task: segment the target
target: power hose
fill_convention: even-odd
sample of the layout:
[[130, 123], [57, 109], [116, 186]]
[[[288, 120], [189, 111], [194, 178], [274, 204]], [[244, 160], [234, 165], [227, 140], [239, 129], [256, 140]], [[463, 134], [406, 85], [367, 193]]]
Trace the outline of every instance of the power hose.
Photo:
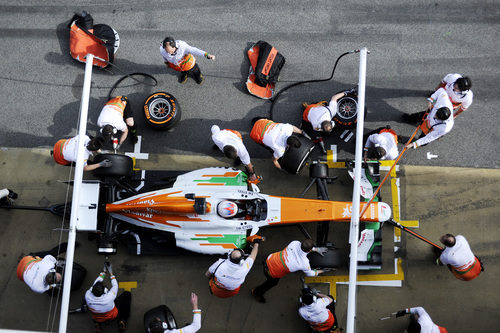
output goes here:
[[319, 79], [300, 81], [291, 84], [285, 87], [278, 92], [271, 100], [272, 102], [270, 110], [270, 119], [273, 120], [273, 110], [276, 102], [282, 93], [287, 90], [293, 87], [303, 84], [307, 83], [320, 82], [328, 81], [332, 79], [339, 61], [341, 58], [348, 54], [357, 53], [361, 50], [357, 49], [352, 51], [346, 52], [342, 54], [337, 58], [335, 63], [331, 74], [329, 78], [323, 79]]

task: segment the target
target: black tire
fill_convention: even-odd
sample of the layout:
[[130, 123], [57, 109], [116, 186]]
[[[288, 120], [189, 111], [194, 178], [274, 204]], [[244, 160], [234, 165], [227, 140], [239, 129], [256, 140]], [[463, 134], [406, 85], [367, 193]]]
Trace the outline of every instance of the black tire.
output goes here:
[[147, 332], [150, 326], [150, 325], [154, 320], [155, 318], [159, 318], [162, 322], [166, 322], [169, 330], [176, 329], [177, 325], [176, 321], [170, 309], [165, 305], [160, 305], [148, 311], [144, 315], [144, 327]]
[[314, 148], [315, 144], [310, 140], [303, 136], [297, 136], [301, 143], [300, 147], [297, 148], [292, 146], [289, 146], [282, 157], [280, 158], [279, 162], [282, 169], [292, 174], [298, 174], [305, 165], [307, 159]]
[[[338, 109], [336, 113], [333, 118], [333, 121], [337, 124], [342, 127], [347, 127], [347, 128], [355, 126], [357, 119], [358, 109], [357, 96], [352, 95], [348, 95], [339, 99], [337, 103], [338, 105]], [[365, 109], [365, 116], [366, 114], [366, 107]]]
[[313, 269], [337, 268], [341, 267], [341, 262], [340, 253], [338, 249], [331, 246], [326, 253], [322, 256], [315, 252], [309, 252], [308, 256], [310, 264]]
[[111, 177], [116, 177], [131, 176], [133, 172], [133, 161], [131, 157], [125, 155], [117, 154], [99, 154], [95, 156], [93, 163], [98, 163], [106, 159], [112, 161], [112, 166], [107, 168], [101, 167], [93, 170], [93, 175], [98, 178]]
[[181, 118], [181, 110], [179, 104], [174, 96], [166, 92], [156, 92], [148, 97], [144, 102], [143, 107], [146, 122], [155, 128], [165, 130], [173, 128], [178, 123]]

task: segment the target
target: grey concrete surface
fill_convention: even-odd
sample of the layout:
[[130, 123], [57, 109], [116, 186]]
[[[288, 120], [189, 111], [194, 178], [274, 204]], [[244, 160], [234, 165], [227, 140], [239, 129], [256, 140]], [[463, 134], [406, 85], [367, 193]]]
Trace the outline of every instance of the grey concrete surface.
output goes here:
[[[484, 260], [486, 269], [476, 280], [469, 282], [457, 281], [446, 268], [435, 266], [430, 246], [403, 233], [403, 249], [402, 254], [405, 279], [401, 288], [358, 286], [356, 332], [402, 332], [407, 322], [405, 318], [379, 321], [380, 317], [409, 306], [423, 306], [437, 324], [448, 328], [449, 332], [466, 331], [489, 332], [500, 323], [497, 313], [500, 305], [496, 278], [499, 273], [497, 217], [499, 170], [403, 166], [400, 171], [401, 183], [402, 219], [419, 219], [420, 227], [416, 231], [434, 241], [447, 232], [464, 235], [469, 241], [474, 252]], [[111, 258], [118, 281], [137, 281], [137, 289], [133, 289], [132, 314], [129, 323], [129, 332], [141, 332], [143, 313], [158, 304], [168, 304], [181, 324], [191, 322], [189, 294], [192, 290], [199, 294], [202, 311], [202, 332], [306, 332], [305, 326], [296, 312], [301, 273], [292, 274], [283, 278], [279, 285], [267, 294], [268, 304], [257, 303], [250, 295], [250, 289], [263, 281], [261, 260], [268, 254], [284, 247], [291, 239], [301, 239], [302, 235], [296, 226], [291, 227], [263, 229], [261, 233], [267, 237], [257, 260], [238, 296], [225, 300], [217, 299], [209, 294], [203, 273], [216, 258], [210, 256], [190, 255], [173, 257], [129, 256], [124, 246], [120, 246], [117, 255]], [[50, 248], [66, 238], [66, 234], [54, 229], [65, 227], [59, 218], [47, 212], [0, 209], [0, 254], [0, 328], [58, 331], [58, 316], [52, 313], [61, 304], [45, 295], [36, 295], [14, 276], [18, 258], [28, 252]], [[50, 206], [65, 201], [66, 185], [58, 180], [68, 180], [70, 168], [54, 165], [47, 149], [34, 149], [2, 148], [0, 152], [1, 184], [20, 193], [16, 205]], [[263, 193], [298, 196], [308, 183], [307, 168], [296, 176], [276, 173], [269, 160], [256, 160], [255, 164], [265, 178], [260, 187]], [[101, 270], [104, 258], [96, 254], [96, 244], [84, 234], [77, 235], [80, 246], [76, 250], [75, 261], [87, 267], [88, 273], [82, 289], [71, 294], [71, 307], [78, 307], [85, 290]], [[185, 169], [193, 166], [224, 165], [225, 160], [211, 158], [195, 159], [184, 156], [152, 155], [148, 161], [140, 161], [141, 167], [152, 169]], [[329, 274], [346, 275], [348, 271], [347, 223], [336, 223], [331, 226], [329, 238], [341, 249], [345, 266]], [[330, 169], [330, 175], [339, 177], [336, 183], [329, 186], [331, 200], [350, 200], [352, 182], [342, 169]], [[380, 272], [368, 272], [373, 274], [393, 272], [392, 257], [392, 227], [385, 225], [384, 230], [384, 266]], [[94, 328], [89, 314], [76, 314], [69, 317], [68, 332], [90, 332]], [[342, 327], [346, 324], [347, 285], [337, 287], [337, 314]], [[383, 201], [391, 203], [387, 185], [382, 192]], [[315, 283], [316, 288], [328, 293], [328, 286]], [[305, 225], [311, 234], [315, 234], [313, 225]], [[117, 331], [115, 326], [106, 327], [106, 332]], [[306, 196], [316, 197], [312, 189]]]
[[[74, 135], [83, 79], [83, 64], [73, 61], [68, 54], [68, 21], [75, 11], [86, 10], [94, 16], [95, 23], [107, 23], [119, 32], [122, 42], [112, 69], [94, 70], [89, 132], [94, 134], [96, 120], [111, 86], [125, 72], [143, 72], [154, 75], [160, 83], [154, 88], [127, 81], [115, 92], [129, 95], [144, 139], [144, 149], [149, 152], [205, 155], [211, 151], [204, 143], [212, 123], [242, 131], [246, 135], [250, 128], [249, 119], [269, 114], [270, 103], [249, 95], [244, 87], [249, 65], [244, 50], [260, 38], [273, 44], [287, 59], [277, 88], [281, 89], [291, 82], [328, 77], [337, 56], [349, 50], [366, 47], [371, 51], [367, 68], [367, 130], [389, 124], [404, 136], [412, 132], [411, 126], [399, 122], [401, 113], [420, 111], [426, 106], [425, 97], [446, 73], [459, 72], [472, 77], [475, 100], [469, 111], [458, 118], [454, 130], [442, 139], [405, 157], [407, 164], [498, 168], [500, 152], [496, 143], [499, 139], [495, 118], [495, 106], [499, 103], [496, 85], [500, 67], [499, 42], [500, 4], [496, 1], [434, 1], [422, 0], [407, 2], [357, 0], [353, 1], [240, 1], [232, 2], [212, 0], [170, 1], [125, 1], [102, 3], [83, 1], [44, 2], [28, 0], [13, 2], [0, 0], [0, 47], [3, 51], [0, 60], [1, 91], [0, 138], [2, 147], [50, 147], [58, 138]], [[283, 95], [276, 106], [275, 120], [299, 124], [302, 102], [327, 99], [336, 91], [353, 86], [358, 80], [358, 56], [353, 55], [342, 58], [332, 81], [296, 87]], [[216, 62], [198, 59], [206, 80], [200, 88], [191, 79], [184, 85], [178, 84], [175, 72], [166, 69], [159, 54], [159, 44], [167, 34], [217, 55]], [[173, 133], [157, 132], [147, 127], [141, 114], [141, 104], [150, 93], [158, 90], [171, 92], [177, 98], [184, 114], [182, 120]], [[267, 152], [249, 142], [251, 156], [262, 158]], [[348, 158], [353, 152], [353, 140], [338, 151]], [[440, 156], [437, 160], [425, 159], [427, 151]], [[328, 141], [340, 141], [336, 135]]]

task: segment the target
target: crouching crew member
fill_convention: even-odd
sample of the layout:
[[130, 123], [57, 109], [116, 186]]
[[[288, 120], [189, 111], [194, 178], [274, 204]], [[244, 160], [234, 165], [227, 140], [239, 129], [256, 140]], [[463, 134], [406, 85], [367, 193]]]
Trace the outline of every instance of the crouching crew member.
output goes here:
[[[54, 160], [61, 165], [70, 165], [76, 162], [77, 158], [79, 134], [71, 139], [60, 139], [55, 145], [52, 152]], [[102, 167], [109, 167], [113, 164], [108, 159], [95, 164], [87, 164], [87, 159], [91, 156], [93, 152], [99, 152], [105, 140], [101, 137], [96, 137], [91, 139], [85, 134], [83, 138], [85, 147], [84, 152], [84, 171], [90, 171]]]
[[67, 243], [63, 243], [48, 251], [42, 251], [30, 253], [29, 255], [22, 258], [17, 267], [17, 276], [20, 280], [25, 282], [30, 288], [33, 291], [40, 294], [45, 292], [54, 287], [62, 281], [62, 274], [56, 272], [57, 256], [62, 253], [66, 252], [67, 247]]
[[412, 143], [410, 143], [405, 147], [410, 148], [416, 148], [427, 144], [441, 137], [452, 130], [454, 123], [454, 119], [451, 115], [452, 109], [452, 105], [447, 93], [443, 88], [439, 88], [436, 92], [432, 94], [428, 107], [428, 111], [421, 112], [410, 115], [405, 115], [405, 118], [411, 122], [419, 122], [419, 118], [423, 120], [420, 126], [420, 128], [424, 136]]
[[314, 243], [312, 239], [307, 239], [302, 242], [296, 240], [291, 242], [284, 250], [270, 254], [264, 263], [264, 274], [266, 278], [266, 281], [250, 291], [256, 300], [262, 303], [266, 302], [264, 295], [268, 290], [274, 287], [278, 284], [280, 279], [289, 273], [301, 270], [308, 276], [316, 276], [324, 272], [323, 270], [312, 270], [307, 255], [309, 252], [313, 251], [320, 252], [314, 247]]
[[168, 329], [168, 322], [163, 322], [159, 317], [155, 317], [149, 325], [147, 332], [150, 333], [194, 333], [201, 329], [201, 311], [198, 306], [198, 296], [192, 292], [191, 295], [191, 301], [193, 312], [193, 319], [192, 323], [180, 329]]
[[310, 326], [315, 331], [323, 332], [326, 331], [331, 331], [337, 329], [337, 320], [335, 314], [335, 302], [333, 297], [318, 293], [314, 293], [308, 288], [303, 289], [301, 299], [300, 297], [301, 306], [298, 311], [300, 315]]
[[340, 98], [356, 92], [356, 88], [352, 88], [348, 90], [343, 92], [333, 95], [329, 103], [325, 101], [319, 102], [314, 104], [302, 103], [305, 108], [303, 114], [302, 119], [312, 127], [312, 130], [321, 132], [330, 133], [334, 126], [333, 118], [337, 112], [338, 107], [337, 102]]
[[439, 258], [439, 262], [448, 266], [448, 267], [455, 277], [461, 280], [468, 281], [475, 279], [484, 269], [482, 264], [479, 259], [473, 254], [467, 241], [462, 235], [457, 235], [456, 237], [450, 234], [441, 236], [440, 241], [445, 247]]
[[166, 37], [163, 41], [160, 47], [160, 52], [164, 60], [164, 63], [169, 67], [177, 71], [181, 72], [181, 76], [179, 78], [179, 83], [185, 83], [189, 75], [199, 84], [203, 83], [204, 78], [196, 61], [195, 56], [201, 57], [205, 57], [208, 59], [215, 60], [215, 56], [197, 48], [193, 47], [181, 40], [176, 40], [171, 37]]
[[252, 243], [253, 248], [248, 258], [245, 259], [243, 250], [239, 249], [235, 249], [229, 254], [227, 259], [220, 259], [210, 266], [205, 275], [206, 277], [210, 279], [209, 286], [211, 293], [220, 298], [228, 298], [234, 296], [239, 293], [240, 288], [253, 265], [258, 253], [258, 247], [262, 240], [261, 238], [255, 238]]
[[406, 331], [408, 333], [444, 333], [448, 332], [446, 328], [434, 324], [431, 318], [423, 307], [414, 307], [403, 310], [397, 312], [396, 317], [400, 317], [410, 313], [410, 323]]
[[298, 147], [301, 145], [300, 140], [292, 135], [293, 133], [304, 134], [302, 130], [290, 124], [284, 123], [277, 123], [267, 119], [260, 119], [255, 122], [251, 131], [250, 136], [256, 143], [261, 144], [273, 150], [273, 163], [277, 168], [281, 169], [278, 159], [283, 156], [288, 145], [292, 145]]
[[470, 90], [471, 86], [471, 81], [469, 77], [464, 77], [459, 74], [450, 74], [452, 73], [446, 75], [436, 89], [443, 88], [445, 89], [449, 96], [453, 105], [454, 117], [455, 118], [461, 113], [469, 108], [472, 103], [473, 99], [473, 92]]
[[[101, 133], [105, 139], [109, 139], [113, 140], [113, 136], [119, 131], [122, 133], [118, 141], [118, 145], [121, 145], [126, 139], [130, 131], [132, 141], [134, 144], [138, 142], [137, 133], [137, 127], [134, 121], [133, 114], [129, 101], [126, 96], [117, 96], [108, 101], [103, 108], [97, 121], [97, 125], [101, 128]], [[119, 146], [114, 148], [118, 150]]]
[[106, 276], [106, 272], [101, 272], [91, 287], [85, 294], [85, 300], [89, 310], [95, 323], [96, 332], [102, 332], [100, 325], [102, 323], [108, 322], [117, 318], [119, 331], [125, 331], [127, 321], [130, 315], [131, 298], [131, 294], [129, 291], [125, 291], [117, 298], [118, 288], [118, 283], [112, 271], [111, 263], [104, 266], [109, 273], [112, 286], [113, 287], [109, 290], [105, 287], [103, 281]]
[[226, 157], [235, 161], [240, 160], [245, 167], [249, 177], [248, 177], [251, 182], [257, 180], [257, 176], [255, 174], [253, 166], [251, 162], [249, 154], [243, 142], [241, 134], [237, 131], [229, 129], [225, 129], [221, 130], [216, 124], [211, 127], [212, 139], [215, 145], [223, 152]]
[[368, 136], [364, 148], [364, 157], [365, 163], [368, 159], [385, 160], [392, 160], [396, 159], [399, 154], [397, 145], [398, 143], [398, 138], [396, 132], [389, 127], [391, 126], [386, 126], [386, 127], [376, 130], [376, 132]]

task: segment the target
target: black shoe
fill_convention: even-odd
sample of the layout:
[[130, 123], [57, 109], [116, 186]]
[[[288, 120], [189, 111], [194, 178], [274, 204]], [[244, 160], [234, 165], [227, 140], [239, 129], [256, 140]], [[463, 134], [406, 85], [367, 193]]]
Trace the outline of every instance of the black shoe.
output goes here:
[[188, 77], [187, 73], [183, 72], [182, 72], [179, 78], [179, 83], [181, 83], [181, 84], [186, 82]]
[[260, 303], [266, 303], [266, 298], [265, 300], [264, 296], [256, 294], [255, 291], [255, 289], [252, 289], [251, 292], [252, 296]]
[[131, 141], [134, 145], [137, 144], [138, 140], [138, 137], [135, 133], [131, 135], [130, 138]]
[[201, 85], [203, 83], [204, 79], [203, 75], [201, 73], [198, 78], [197, 76], [195, 79], [195, 80], [197, 84]]

